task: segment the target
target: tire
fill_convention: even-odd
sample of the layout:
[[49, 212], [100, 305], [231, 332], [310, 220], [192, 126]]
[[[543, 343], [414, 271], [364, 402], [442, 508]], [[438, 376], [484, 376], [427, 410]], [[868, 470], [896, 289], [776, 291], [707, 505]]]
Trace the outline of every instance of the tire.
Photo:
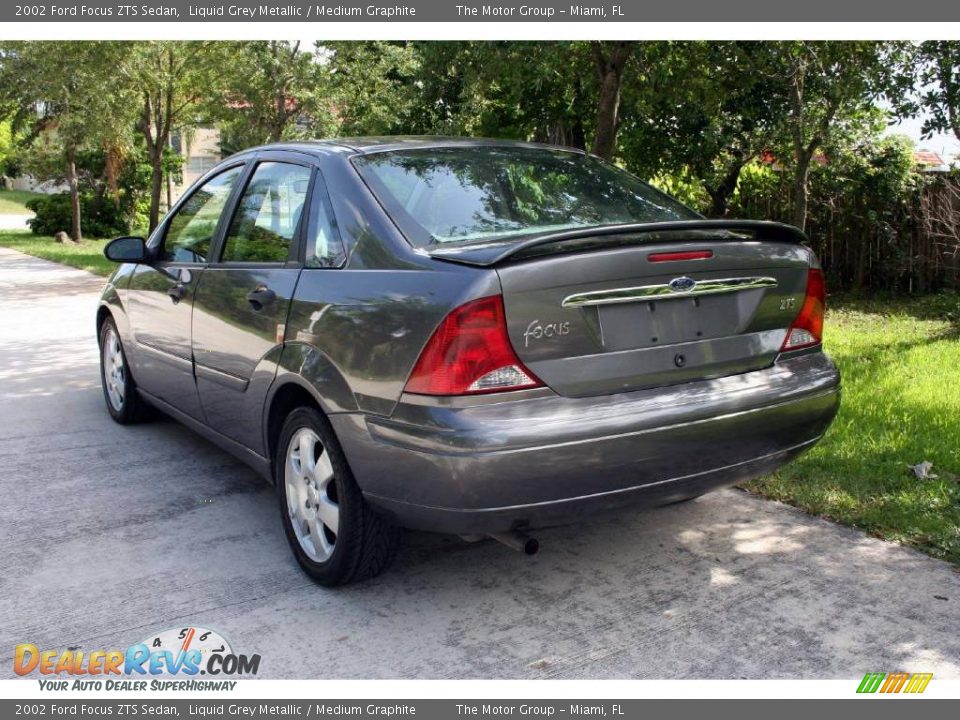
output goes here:
[[99, 339], [101, 384], [107, 409], [113, 420], [122, 425], [132, 424], [144, 420], [149, 414], [149, 408], [137, 391], [135, 382], [131, 373], [118, 331], [112, 317], [107, 317], [101, 326]]
[[336, 586], [374, 577], [387, 568], [395, 556], [399, 543], [400, 529], [374, 512], [364, 500], [329, 422], [319, 411], [311, 407], [300, 407], [290, 412], [282, 426], [274, 460], [274, 476], [284, 530], [293, 553], [301, 567], [314, 581], [325, 586]]

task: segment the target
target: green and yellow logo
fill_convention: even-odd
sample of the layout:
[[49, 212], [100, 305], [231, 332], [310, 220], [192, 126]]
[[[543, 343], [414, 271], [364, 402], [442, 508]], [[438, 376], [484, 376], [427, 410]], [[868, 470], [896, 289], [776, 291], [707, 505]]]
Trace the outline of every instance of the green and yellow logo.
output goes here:
[[863, 678], [856, 692], [861, 693], [909, 693], [914, 694], [923, 693], [933, 676], [933, 673], [915, 673], [897, 672], [895, 673], [867, 673]]

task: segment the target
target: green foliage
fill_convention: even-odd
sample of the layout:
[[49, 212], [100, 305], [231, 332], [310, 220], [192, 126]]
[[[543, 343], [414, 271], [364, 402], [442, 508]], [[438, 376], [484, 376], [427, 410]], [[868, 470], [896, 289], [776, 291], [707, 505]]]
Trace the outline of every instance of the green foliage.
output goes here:
[[661, 172], [651, 178], [650, 183], [655, 187], [701, 213], [708, 210], [710, 203], [710, 198], [705, 189], [701, 180], [697, 177], [687, 168], [683, 168], [678, 172], [673, 173]]
[[[85, 230], [95, 237], [115, 236], [146, 228], [150, 177], [150, 165], [142, 148], [130, 152], [118, 175], [117, 181], [120, 189], [116, 195], [111, 193], [106, 181], [107, 154], [101, 149], [87, 149], [77, 154], [76, 163], [81, 209]], [[35, 235], [51, 235], [59, 231], [70, 231], [71, 211], [69, 192], [37, 196], [26, 206], [37, 214], [29, 223]], [[47, 177], [59, 182], [64, 180], [55, 157], [51, 159], [34, 150], [30, 167], [33, 172], [44, 172]], [[42, 162], [51, 162], [48, 170], [39, 169]]]
[[[129, 233], [131, 222], [121, 214], [121, 210], [111, 201], [91, 193], [81, 193], [80, 198], [85, 231], [95, 237], [112, 237]], [[71, 221], [71, 203], [69, 193], [59, 193], [40, 196], [28, 201], [26, 207], [36, 215], [26, 222], [35, 235], [53, 235], [60, 231], [68, 231]]]
[[0, 120], [0, 176], [15, 176], [17, 174], [17, 149], [14, 142], [14, 136], [12, 124], [11, 120]]
[[235, 44], [222, 42], [146, 41], [133, 44], [116, 74], [124, 87], [136, 97], [135, 107], [140, 111], [135, 125], [147, 153], [151, 167], [149, 230], [159, 223], [164, 177], [169, 176], [169, 141], [176, 128], [194, 128], [215, 116], [215, 108], [224, 102], [226, 82], [231, 74], [223, 70], [233, 65]]
[[116, 81], [115, 72], [129, 51], [130, 44], [104, 41], [90, 42], [29, 41], [25, 42], [3, 42], [0, 48], [0, 97], [14, 108], [13, 125], [30, 131], [33, 139], [42, 130], [56, 128], [46, 140], [52, 144], [63, 148], [89, 146], [120, 137], [128, 137], [131, 130], [132, 116], [129, 106], [130, 95], [122, 84]]
[[925, 115], [922, 129], [926, 138], [936, 133], [952, 133], [960, 141], [960, 42], [939, 40], [923, 42], [901, 53], [910, 57], [910, 62], [900, 65], [898, 73], [894, 73], [894, 84], [898, 90], [894, 102], [902, 116], [914, 116], [923, 111]]
[[222, 133], [221, 147], [224, 154], [271, 142], [332, 135], [335, 126], [329, 74], [324, 55], [313, 48], [302, 47], [300, 41], [252, 41], [229, 45], [232, 71], [226, 79], [222, 93], [211, 113], [217, 120]]
[[132, 132], [132, 115], [129, 88], [115, 80], [116, 71], [129, 52], [129, 45], [116, 42], [38, 42], [5, 42], [0, 45], [0, 101], [14, 108], [14, 127], [23, 129], [31, 141], [25, 152], [34, 156], [27, 161], [40, 181], [52, 180], [62, 175], [69, 187], [71, 199], [71, 219], [67, 227], [75, 241], [82, 237], [76, 162], [78, 153], [95, 148], [119, 148]]
[[444, 134], [481, 136], [539, 141], [584, 148], [594, 121], [591, 93], [595, 93], [595, 71], [588, 42], [498, 42], [421, 42], [414, 45], [419, 58], [417, 79], [420, 101], [414, 108], [410, 126], [414, 131]]
[[[809, 232], [813, 247], [825, 262], [831, 286], [839, 288], [886, 288], [907, 286], [910, 280], [909, 241], [917, 224], [916, 203], [929, 178], [916, 170], [912, 142], [906, 137], [871, 134], [850, 145], [833, 145], [826, 148], [823, 162], [813, 164], [809, 180]], [[748, 218], [790, 220], [794, 199], [789, 176], [767, 164], [755, 163], [744, 169], [732, 201], [733, 213]]]
[[324, 48], [329, 54], [328, 59], [332, 96], [338, 118], [338, 134], [345, 136], [356, 135], [376, 135], [406, 132], [418, 99], [417, 74], [420, 67], [420, 61], [412, 43], [387, 41], [355, 42], [324, 42]]
[[625, 102], [632, 106], [624, 112], [624, 125], [621, 131], [623, 157], [630, 168], [643, 174], [676, 173], [699, 179], [711, 203], [703, 208], [721, 216], [742, 167], [771, 146], [787, 115], [785, 88], [759, 71], [771, 50], [771, 44], [747, 42], [683, 42], [666, 44], [649, 60], [647, 73], [641, 78], [633, 77], [625, 92]]

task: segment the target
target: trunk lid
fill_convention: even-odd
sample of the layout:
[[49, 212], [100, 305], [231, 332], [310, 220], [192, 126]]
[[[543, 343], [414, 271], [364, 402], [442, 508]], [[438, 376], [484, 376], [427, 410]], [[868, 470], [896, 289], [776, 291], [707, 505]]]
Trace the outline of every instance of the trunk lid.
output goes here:
[[[798, 242], [803, 236], [795, 229], [760, 223], [733, 226], [699, 222], [686, 227], [640, 233], [579, 234], [552, 241], [527, 243], [521, 248], [501, 248], [478, 263], [475, 247], [468, 264], [495, 265], [501, 282], [510, 340], [523, 363], [556, 392], [573, 397], [606, 394], [735, 374], [769, 366], [777, 356], [789, 326], [803, 303], [808, 269], [815, 261], [812, 253]], [[448, 255], [446, 260], [465, 261]]]

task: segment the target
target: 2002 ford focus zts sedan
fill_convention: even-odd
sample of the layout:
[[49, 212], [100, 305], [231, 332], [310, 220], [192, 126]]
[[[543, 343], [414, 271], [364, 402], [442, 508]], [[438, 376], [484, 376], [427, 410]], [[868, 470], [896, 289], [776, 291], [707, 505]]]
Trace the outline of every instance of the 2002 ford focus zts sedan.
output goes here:
[[402, 526], [473, 536], [491, 536], [533, 549], [525, 530], [578, 520], [587, 513], [628, 503], [665, 505], [767, 473], [816, 443], [835, 416], [839, 400], [839, 373], [821, 349], [825, 288], [819, 263], [796, 228], [765, 222], [709, 221], [630, 175], [583, 152], [531, 144], [442, 138], [367, 138], [267, 146], [236, 154], [208, 173], [175, 205], [148, 240], [122, 237], [107, 245], [106, 256], [120, 264], [103, 293], [97, 316], [106, 407], [118, 423], [133, 423], [149, 405], [169, 414], [247, 462], [275, 482], [286, 536], [301, 567], [319, 583], [337, 584], [372, 576], [389, 564]]

